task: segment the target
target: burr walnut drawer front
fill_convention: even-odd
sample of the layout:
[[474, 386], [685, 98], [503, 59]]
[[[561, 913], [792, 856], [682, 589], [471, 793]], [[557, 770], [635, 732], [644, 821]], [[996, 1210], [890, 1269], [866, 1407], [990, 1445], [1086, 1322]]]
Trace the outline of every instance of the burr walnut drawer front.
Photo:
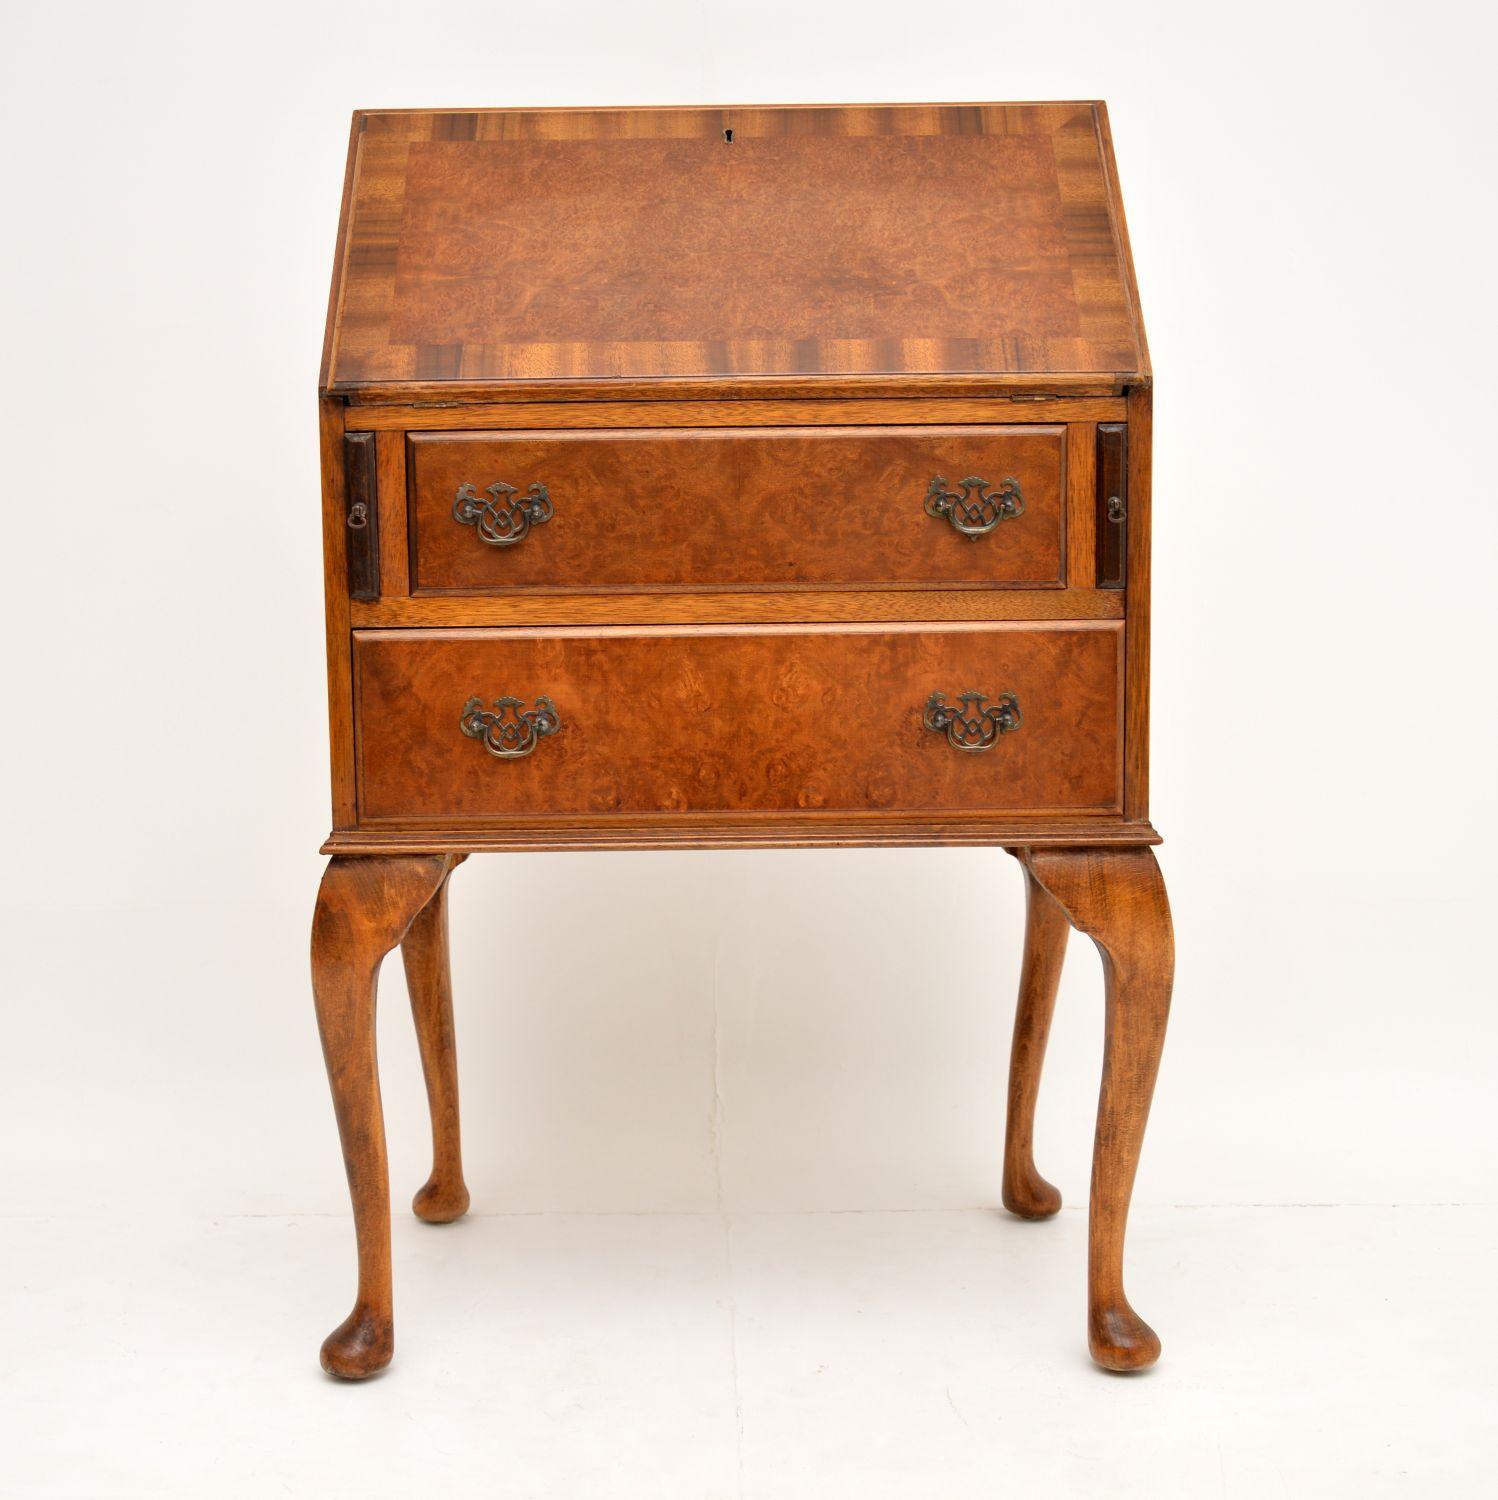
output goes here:
[[1064, 427], [1040, 425], [790, 429], [688, 429], [586, 432], [410, 433], [408, 460], [413, 591], [428, 593], [558, 589], [904, 585], [1060, 587], [1063, 579]]
[[1070, 624], [617, 628], [549, 630], [360, 631], [354, 638], [359, 807], [364, 821], [480, 820], [521, 815], [689, 812], [945, 811], [1108, 812], [1120, 806], [1121, 624], [1107, 621]]

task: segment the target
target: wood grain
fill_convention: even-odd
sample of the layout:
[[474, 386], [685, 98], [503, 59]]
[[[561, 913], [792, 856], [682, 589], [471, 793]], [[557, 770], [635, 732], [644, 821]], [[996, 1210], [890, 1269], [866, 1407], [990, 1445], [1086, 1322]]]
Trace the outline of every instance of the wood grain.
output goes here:
[[1002, 1200], [1008, 1211], [1028, 1220], [1048, 1219], [1060, 1210], [1061, 1193], [1038, 1173], [1034, 1158], [1034, 1127], [1040, 1080], [1067, 944], [1068, 918], [1023, 862], [1026, 890], [1026, 929], [1010, 1060], [1003, 1170]]
[[981, 589], [950, 591], [910, 588], [898, 591], [784, 589], [773, 593], [726, 591], [703, 593], [679, 591], [554, 594], [520, 593], [511, 596], [427, 595], [414, 598], [385, 598], [371, 605], [353, 604], [349, 614], [354, 627], [467, 627], [533, 625], [846, 622], [907, 621], [1123, 619], [1124, 599], [1122, 593], [1082, 589], [1027, 590]]
[[1150, 595], [1152, 508], [1151, 474], [1152, 458], [1152, 388], [1142, 387], [1131, 390], [1128, 397], [1127, 467], [1126, 576], [1127, 601], [1126, 624], [1125, 813], [1130, 818], [1147, 819], [1149, 799]]
[[1139, 356], [1136, 384], [1149, 385], [1152, 380], [1152, 370], [1121, 188], [1107, 104], [1100, 100], [1094, 102], [1094, 118], [1098, 136], [1100, 161], [1110, 207], [1109, 220]]
[[319, 441], [321, 466], [325, 623], [333, 824], [335, 829], [352, 826], [355, 819], [351, 649], [346, 540], [344, 433], [341, 404], [336, 398], [322, 397], [319, 401]]
[[380, 560], [381, 593], [385, 598], [401, 599], [408, 595], [410, 586], [406, 460], [406, 443], [400, 434], [387, 431], [377, 431], [378, 510], [381, 541]]
[[[1127, 518], [1129, 495], [1127, 467], [1127, 425], [1123, 423], [1098, 424], [1096, 450], [1096, 484], [1094, 497], [1096, 581], [1100, 588], [1118, 589], [1126, 586]], [[1123, 507], [1122, 519], [1114, 519], [1115, 502]]]
[[457, 1064], [450, 967], [447, 893], [452, 870], [466, 855], [450, 860], [449, 869], [436, 891], [414, 919], [400, 944], [428, 1099], [433, 1145], [433, 1164], [429, 1177], [413, 1198], [412, 1211], [427, 1224], [446, 1224], [465, 1214], [471, 1202], [462, 1167]]
[[348, 229], [358, 157], [358, 149], [364, 126], [363, 112], [354, 111], [351, 122], [338, 220], [334, 243], [334, 268], [326, 310], [324, 335], [318, 387], [320, 393], [326, 393], [331, 375], [331, 358], [344, 285], [348, 250]]
[[1123, 398], [1089, 397], [966, 400], [958, 398], [837, 400], [833, 399], [770, 400], [744, 399], [620, 401], [611, 400], [439, 402], [422, 405], [348, 405], [346, 421], [357, 430], [402, 431], [537, 429], [584, 430], [602, 428], [909, 425], [1095, 422], [1124, 420], [1126, 405]]
[[398, 379], [350, 383], [337, 391], [353, 408], [406, 406], [423, 410], [475, 403], [496, 406], [531, 403], [607, 403], [646, 404], [659, 401], [686, 403], [750, 400], [790, 403], [821, 400], [946, 399], [1010, 401], [1096, 399], [1111, 401], [1122, 397], [1138, 377], [1122, 371], [1105, 375], [1056, 372], [1044, 375], [996, 372], [941, 374], [865, 373], [839, 375], [701, 377], [535, 378], [507, 380]]
[[[376, 1373], [393, 1352], [388, 1179], [374, 1042], [375, 976], [384, 953], [401, 944], [431, 1110], [433, 1167], [412, 1208], [431, 1223], [465, 1212], [447, 932], [447, 877], [471, 851], [1002, 845], [1025, 865], [1029, 909], [1009, 1083], [1002, 1198], [1026, 1218], [1053, 1215], [1061, 1196], [1035, 1169], [1034, 1111], [1069, 923], [1093, 938], [1103, 958], [1108, 1009], [1089, 1226], [1088, 1347], [1105, 1369], [1141, 1369], [1160, 1345], [1126, 1300], [1122, 1270], [1126, 1218], [1168, 1013], [1173, 964], [1170, 918], [1148, 813], [1152, 377], [1105, 107], [1078, 103], [357, 112], [353, 120], [319, 390], [333, 830], [313, 930], [313, 988], [355, 1215], [360, 1277], [353, 1312], [323, 1345], [324, 1368], [348, 1379]], [[1021, 479], [1027, 511], [974, 544], [919, 509], [933, 471], [956, 481], [996, 465]], [[450, 515], [457, 485], [549, 485], [558, 510], [517, 549], [489, 550]], [[499, 760], [457, 727], [466, 701], [553, 698], [563, 727], [521, 760]], [[963, 754], [921, 724], [926, 697], [1015, 692], [1025, 723], [982, 754]], [[1099, 425], [1127, 435], [1124, 588], [1099, 554]], [[374, 459], [378, 559], [349, 574], [345, 431]]]
[[[572, 433], [415, 433], [410, 440], [411, 528], [416, 593], [517, 591], [522, 589], [868, 587], [916, 583], [992, 587], [1062, 587], [1064, 427], [1038, 425], [1025, 427], [682, 429]], [[480, 496], [500, 481], [523, 494], [539, 483], [548, 491], [554, 515], [511, 546], [485, 545], [476, 526], [455, 520], [454, 503], [460, 490]], [[995, 494], [1011, 479], [1018, 483], [1023, 511], [982, 536], [968, 537], [924, 509], [928, 490], [937, 478], [955, 495], [969, 477], [983, 479]]]
[[[361, 632], [354, 638], [361, 823], [418, 818], [510, 818], [527, 813], [632, 815], [676, 811], [1112, 811], [1119, 809], [1120, 629], [1110, 622], [1046, 626], [677, 628], [599, 631]], [[465, 704], [475, 696], [487, 705], [503, 696], [555, 702], [563, 728], [523, 760], [499, 761], [458, 730]], [[1024, 725], [982, 753], [964, 753], [922, 725], [923, 708], [934, 691], [953, 702], [968, 690], [1018, 697]]]
[[1078, 930], [1092, 938], [1102, 958], [1106, 992], [1104, 1060], [1094, 1152], [1089, 1223], [1088, 1294], [1088, 1342], [1093, 1359], [1108, 1370], [1131, 1371], [1153, 1364], [1159, 1357], [1161, 1341], [1131, 1306], [1124, 1290], [1123, 1253], [1129, 1207], [1164, 1040], [1173, 983], [1174, 951], [1171, 918], [1163, 880], [1152, 850], [1031, 849], [1026, 856], [1029, 870]]
[[381, 113], [360, 115], [350, 216], [329, 350], [329, 390], [365, 384], [888, 374], [1114, 378], [1140, 372], [1143, 361], [1097, 107], [1086, 104]]
[[599, 851], [886, 847], [1128, 847], [1158, 844], [1161, 837], [1150, 824], [1125, 822], [1116, 815], [1081, 816], [965, 814], [815, 813], [736, 815], [669, 812], [634, 816], [578, 817], [535, 815], [509, 820], [395, 823], [331, 833], [321, 849], [323, 854], [490, 853]]
[[1072, 422], [1066, 427], [1066, 579], [1069, 591], [1076, 595], [1091, 593], [1095, 587], [1095, 443], [1096, 423]]
[[375, 1041], [376, 981], [381, 960], [404, 936], [413, 919], [441, 886], [454, 863], [448, 855], [331, 859], [321, 885], [312, 929], [312, 975], [316, 1011], [352, 1200], [358, 1252], [358, 1285], [353, 1311], [322, 1345], [321, 1362], [327, 1373], [346, 1379], [365, 1379], [388, 1364], [394, 1351], [388, 1170]]
[[345, 490], [345, 549], [348, 593], [351, 600], [365, 602], [376, 600], [380, 594], [380, 533], [375, 466], [375, 433], [346, 431], [344, 439]]

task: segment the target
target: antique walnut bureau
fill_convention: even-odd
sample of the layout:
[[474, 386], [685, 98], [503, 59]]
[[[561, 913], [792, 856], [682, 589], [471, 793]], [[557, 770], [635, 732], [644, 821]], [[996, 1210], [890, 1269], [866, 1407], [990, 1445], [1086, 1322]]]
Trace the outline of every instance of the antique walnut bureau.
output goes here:
[[1172, 930], [1147, 811], [1151, 379], [1105, 112], [1080, 104], [357, 113], [353, 125], [320, 388], [333, 823], [313, 930], [313, 988], [357, 1225], [358, 1287], [353, 1313], [322, 1345], [324, 1368], [355, 1379], [386, 1366], [393, 1352], [389, 1188], [373, 1029], [376, 974], [386, 952], [402, 947], [430, 1100], [435, 1164], [413, 1207], [433, 1223], [464, 1213], [444, 890], [454, 866], [475, 851], [993, 844], [1018, 856], [1029, 898], [1010, 1077], [1002, 1201], [1027, 1219], [1054, 1215], [1061, 1199], [1032, 1161], [1035, 1098], [1069, 925], [1095, 940], [1106, 972], [1106, 1040], [1091, 1192], [1087, 1336], [1095, 1360], [1120, 1371], [1154, 1362], [1160, 1342], [1127, 1301], [1121, 1276], [1125, 1222], [1165, 1028], [1172, 976]]

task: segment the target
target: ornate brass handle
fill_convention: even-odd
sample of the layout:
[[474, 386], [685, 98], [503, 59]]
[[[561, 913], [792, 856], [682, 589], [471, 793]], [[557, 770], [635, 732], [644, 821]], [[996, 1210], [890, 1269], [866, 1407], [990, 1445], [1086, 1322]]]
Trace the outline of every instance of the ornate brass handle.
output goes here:
[[541, 739], [556, 734], [562, 726], [554, 703], [548, 697], [538, 697], [534, 709], [525, 710], [519, 698], [506, 696], [493, 701], [493, 711], [484, 710], [480, 697], [469, 698], [460, 719], [460, 729], [465, 736], [481, 740], [490, 754], [502, 759], [522, 758], [532, 753]]
[[525, 538], [533, 524], [544, 524], [552, 518], [554, 510], [546, 485], [536, 482], [516, 501], [509, 498], [518, 494], [516, 487], [501, 481], [487, 487], [488, 500], [479, 496], [471, 484], [464, 483], [458, 488], [452, 513], [455, 520], [464, 525], [475, 526], [481, 540], [488, 545], [505, 547], [517, 544]]
[[982, 477], [971, 476], [960, 481], [961, 495], [949, 489], [944, 478], [936, 475], [930, 482], [924, 504], [925, 512], [933, 517], [947, 519], [955, 530], [973, 540], [993, 530], [1002, 520], [1016, 518], [1024, 512], [1024, 501], [1017, 479], [1007, 476], [995, 492]]
[[1023, 722], [1016, 697], [1010, 693], [1001, 694], [985, 709], [986, 695], [978, 692], [968, 692], [958, 695], [960, 707], [948, 705], [942, 692], [934, 692], [926, 702], [923, 721], [926, 730], [945, 734], [949, 744], [960, 751], [979, 752], [990, 749], [1001, 735], [1016, 731]]

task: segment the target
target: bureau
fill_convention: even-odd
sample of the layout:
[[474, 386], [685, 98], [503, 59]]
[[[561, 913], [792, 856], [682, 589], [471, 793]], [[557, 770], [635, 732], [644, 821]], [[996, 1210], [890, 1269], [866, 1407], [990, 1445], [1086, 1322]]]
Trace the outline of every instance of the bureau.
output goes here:
[[346, 1379], [374, 1374], [394, 1353], [389, 1187], [375, 1051], [375, 984], [382, 958], [401, 948], [431, 1107], [434, 1166], [413, 1210], [439, 1224], [465, 1212], [447, 937], [446, 883], [462, 859], [483, 851], [988, 844], [1017, 856], [1028, 897], [1003, 1151], [1002, 1202], [1025, 1219], [1053, 1216], [1061, 1197], [1036, 1171], [1031, 1138], [1041, 1067], [1069, 928], [1092, 937], [1104, 960], [1107, 1022], [1088, 1227], [1087, 1334], [1093, 1358], [1114, 1371], [1152, 1364], [1160, 1343], [1123, 1291], [1124, 1229], [1169, 1008], [1174, 947], [1147, 804], [1151, 378], [1104, 106], [1083, 104], [358, 112], [353, 121], [319, 394], [333, 825], [312, 928], [313, 991], [353, 1205], [359, 1272], [354, 1310], [322, 1345], [323, 1368]]

